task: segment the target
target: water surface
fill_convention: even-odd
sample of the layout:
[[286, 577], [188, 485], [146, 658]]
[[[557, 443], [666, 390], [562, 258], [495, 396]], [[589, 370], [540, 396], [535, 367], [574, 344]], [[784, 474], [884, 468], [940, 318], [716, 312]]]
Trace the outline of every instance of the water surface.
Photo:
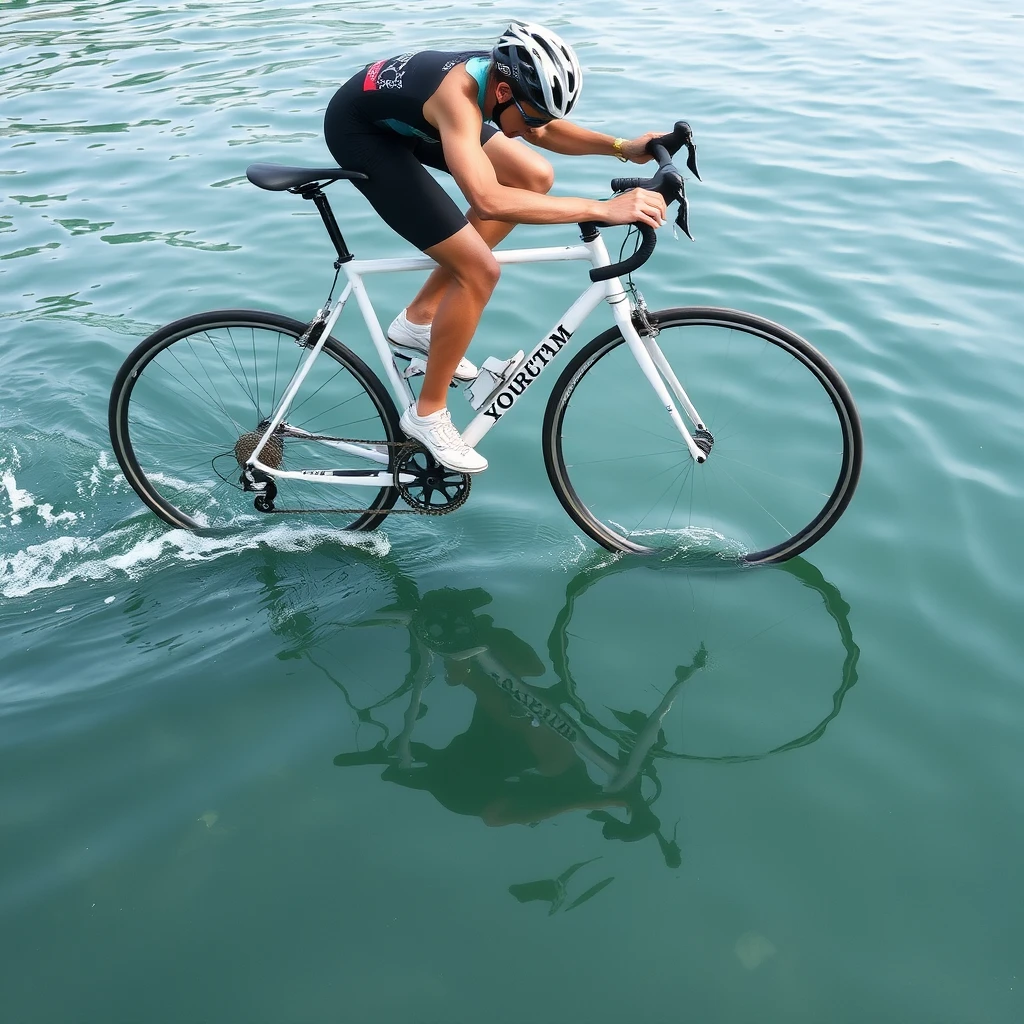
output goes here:
[[[548, 378], [481, 447], [492, 464], [464, 509], [443, 520], [400, 517], [362, 538], [275, 521], [253, 534], [206, 539], [167, 529], [141, 505], [118, 471], [105, 430], [108, 388], [125, 354], [158, 324], [201, 309], [253, 305], [307, 318], [320, 304], [333, 276], [329, 240], [301, 200], [256, 191], [243, 178], [248, 162], [323, 163], [322, 114], [335, 86], [365, 62], [415, 47], [485, 45], [510, 14], [490, 4], [6, 2], [0, 20], [0, 638], [0, 1009], [5, 1020], [330, 1021], [1019, 1021], [1024, 1015], [1021, 621], [1022, 310], [1024, 19], [1011, 2], [923, 4], [527, 4], [515, 13], [550, 23], [578, 47], [587, 80], [579, 121], [621, 136], [689, 119], [698, 137], [703, 182], [690, 185], [693, 245], [666, 232], [640, 283], [649, 304], [738, 306], [787, 324], [823, 350], [852, 387], [864, 420], [867, 460], [858, 496], [838, 527], [803, 560], [762, 572], [612, 559], [579, 534], [548, 489], [538, 439]], [[550, 327], [576, 290], [557, 274], [535, 267], [505, 273], [470, 355], [513, 352]], [[352, 249], [363, 257], [406, 252], [343, 182], [330, 193]], [[559, 192], [604, 197], [616, 162], [555, 157]], [[373, 282], [382, 318], [402, 308], [415, 279]], [[517, 245], [571, 243], [572, 228], [517, 229]]]

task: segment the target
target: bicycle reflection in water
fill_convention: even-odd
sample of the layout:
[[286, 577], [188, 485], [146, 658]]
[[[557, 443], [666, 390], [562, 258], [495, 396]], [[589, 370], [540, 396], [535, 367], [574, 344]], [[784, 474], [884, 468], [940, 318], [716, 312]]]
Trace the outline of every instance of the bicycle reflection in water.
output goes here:
[[[528, 643], [481, 611], [492, 599], [484, 589], [437, 589], [417, 597], [415, 586], [403, 577], [391, 581], [397, 601], [356, 621], [355, 627], [393, 627], [408, 631], [409, 667], [400, 686], [362, 707], [352, 699], [349, 686], [323, 665], [317, 665], [341, 691], [361, 726], [375, 726], [382, 735], [372, 747], [339, 753], [333, 762], [340, 767], [381, 766], [383, 781], [430, 793], [443, 807], [457, 814], [478, 817], [489, 826], [537, 823], [577, 809], [599, 825], [604, 839], [630, 843], [653, 838], [667, 867], [676, 868], [683, 863], [676, 822], [667, 830], [654, 808], [663, 792], [658, 765], [672, 760], [731, 763], [756, 760], [811, 744], [822, 736], [856, 680], [859, 651], [850, 630], [848, 605], [812, 564], [800, 558], [765, 572], [786, 574], [817, 594], [842, 644], [842, 660], [829, 711], [810, 730], [754, 753], [707, 754], [672, 748], [663, 723], [682, 692], [708, 668], [709, 649], [701, 638], [661, 684], [666, 687], [658, 703], [646, 711], [608, 708], [607, 692], [600, 697], [604, 718], [590, 711], [583, 697], [588, 680], [578, 681], [570, 662], [571, 622], [581, 598], [603, 580], [626, 571], [658, 570], [660, 563], [603, 557], [571, 578], [548, 638], [548, 654], [555, 682], [544, 687], [526, 680], [547, 674], [545, 663]], [[423, 693], [440, 674], [450, 687], [462, 686], [475, 697], [469, 726], [442, 747], [414, 738], [428, 713]], [[517, 900], [547, 902], [550, 913], [580, 905], [611, 883], [612, 877], [602, 879], [567, 904], [570, 879], [593, 858], [574, 863], [557, 877], [511, 885], [509, 891]], [[612, 679], [619, 700], [640, 689], [633, 678]], [[381, 720], [391, 710], [392, 726]], [[400, 729], [393, 713], [400, 710]]]

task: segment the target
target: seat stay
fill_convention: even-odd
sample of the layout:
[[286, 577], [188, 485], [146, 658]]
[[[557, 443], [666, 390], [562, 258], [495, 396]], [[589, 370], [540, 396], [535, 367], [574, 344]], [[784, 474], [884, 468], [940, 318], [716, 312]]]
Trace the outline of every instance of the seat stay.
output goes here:
[[[255, 465], [267, 442], [283, 422], [299, 389], [322, 350], [347, 301], [351, 288], [346, 288], [327, 318], [319, 337], [306, 358], [299, 367], [286, 388], [281, 400], [268, 425], [252, 453], [249, 461]], [[258, 467], [269, 472], [261, 463]]]

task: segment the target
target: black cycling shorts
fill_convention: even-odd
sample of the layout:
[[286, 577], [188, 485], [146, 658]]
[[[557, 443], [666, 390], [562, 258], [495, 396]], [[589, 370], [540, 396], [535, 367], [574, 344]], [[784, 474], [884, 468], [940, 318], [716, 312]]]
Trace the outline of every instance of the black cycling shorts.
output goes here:
[[[343, 168], [368, 174], [368, 180], [356, 180], [352, 182], [364, 195], [382, 219], [401, 236], [422, 251], [449, 238], [467, 224], [466, 217], [440, 184], [425, 168], [430, 167], [449, 173], [441, 144], [399, 134], [391, 129], [366, 122], [351, 110], [352, 98], [346, 94], [362, 88], [358, 76], [337, 91], [329, 104], [325, 117], [325, 141], [334, 159]], [[499, 130], [486, 122], [481, 133], [481, 145], [486, 144]]]

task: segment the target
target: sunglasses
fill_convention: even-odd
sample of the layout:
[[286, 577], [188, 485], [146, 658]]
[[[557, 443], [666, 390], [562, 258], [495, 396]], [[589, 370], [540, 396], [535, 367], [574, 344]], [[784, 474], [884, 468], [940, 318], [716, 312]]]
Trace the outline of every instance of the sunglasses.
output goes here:
[[526, 126], [530, 128], [541, 128], [551, 123], [555, 119], [552, 117], [540, 117], [532, 115], [526, 113], [519, 101], [513, 95], [512, 100], [519, 112]]

